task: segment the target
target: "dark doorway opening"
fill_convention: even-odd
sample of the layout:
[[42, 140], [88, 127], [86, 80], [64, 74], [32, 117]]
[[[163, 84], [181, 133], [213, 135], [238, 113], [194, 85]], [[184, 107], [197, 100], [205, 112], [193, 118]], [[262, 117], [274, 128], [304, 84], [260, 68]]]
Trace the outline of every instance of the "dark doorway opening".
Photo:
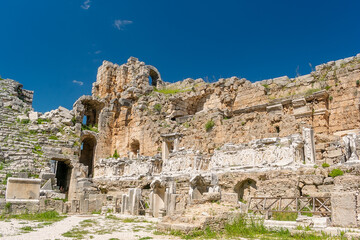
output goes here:
[[71, 174], [71, 170], [68, 165], [64, 162], [60, 161], [57, 161], [56, 172], [56, 180], [57, 178], [56, 185], [59, 187], [60, 191], [64, 193], [68, 191], [69, 187], [70, 178]]
[[140, 154], [140, 144], [138, 140], [133, 140], [131, 144], [130, 145], [131, 152], [133, 152], [136, 156], [139, 152]]
[[86, 177], [92, 177], [93, 175], [93, 161], [96, 143], [96, 141], [94, 137], [85, 137], [81, 145], [81, 150], [80, 163], [85, 164], [83, 165], [88, 166], [88, 176]]

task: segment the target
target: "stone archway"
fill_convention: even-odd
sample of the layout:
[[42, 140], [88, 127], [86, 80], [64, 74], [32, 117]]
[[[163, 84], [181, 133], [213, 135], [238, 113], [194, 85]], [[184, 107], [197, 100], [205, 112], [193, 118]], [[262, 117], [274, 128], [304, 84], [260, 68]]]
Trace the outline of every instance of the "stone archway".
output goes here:
[[240, 181], [235, 185], [234, 190], [238, 195], [238, 200], [241, 201], [248, 201], [250, 198], [251, 197], [255, 196], [257, 188], [255, 180], [249, 178], [245, 180], [244, 180], [240, 182]]
[[161, 81], [161, 77], [159, 71], [153, 66], [149, 65], [145, 66], [149, 69], [149, 85], [156, 87], [157, 87], [159, 82]]
[[88, 176], [86, 177], [92, 177], [94, 173], [93, 174], [94, 164], [94, 159], [96, 144], [96, 139], [94, 136], [90, 135], [86, 135], [82, 137], [81, 150], [80, 161], [78, 161], [88, 167]]

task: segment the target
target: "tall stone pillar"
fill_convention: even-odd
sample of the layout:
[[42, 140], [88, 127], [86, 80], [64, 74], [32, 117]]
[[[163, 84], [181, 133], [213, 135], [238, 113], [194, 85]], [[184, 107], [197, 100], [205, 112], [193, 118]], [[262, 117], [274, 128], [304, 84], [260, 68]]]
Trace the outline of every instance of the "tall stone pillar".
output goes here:
[[314, 164], [315, 162], [315, 149], [314, 136], [314, 132], [312, 128], [308, 128], [304, 127], [303, 130], [304, 149], [304, 158], [305, 164]]

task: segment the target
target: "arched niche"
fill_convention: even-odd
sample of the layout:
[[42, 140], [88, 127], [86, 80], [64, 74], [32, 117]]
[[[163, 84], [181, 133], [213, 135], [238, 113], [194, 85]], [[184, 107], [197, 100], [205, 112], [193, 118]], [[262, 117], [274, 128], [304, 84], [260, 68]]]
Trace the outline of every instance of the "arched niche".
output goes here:
[[78, 161], [88, 167], [88, 177], [93, 177], [94, 161], [95, 150], [97, 142], [95, 137], [93, 135], [89, 134], [82, 136], [81, 146], [81, 150], [80, 161]]
[[139, 140], [133, 139], [130, 144], [130, 151], [136, 156], [139, 152], [140, 154], [140, 142], [138, 141]]
[[256, 181], [252, 179], [248, 178], [248, 179], [241, 181], [240, 181], [235, 185], [234, 190], [238, 195], [238, 200], [241, 201], [248, 201], [250, 198], [255, 196], [257, 188]]

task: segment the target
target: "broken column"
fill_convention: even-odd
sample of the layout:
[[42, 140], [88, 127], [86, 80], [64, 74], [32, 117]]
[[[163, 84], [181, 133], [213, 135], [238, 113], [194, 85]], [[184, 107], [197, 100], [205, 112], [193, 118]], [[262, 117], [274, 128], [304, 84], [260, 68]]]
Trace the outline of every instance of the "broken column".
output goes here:
[[359, 158], [356, 152], [356, 134], [354, 133], [350, 133], [343, 137], [343, 141], [345, 146], [345, 162], [348, 163], [352, 163], [359, 162]]

